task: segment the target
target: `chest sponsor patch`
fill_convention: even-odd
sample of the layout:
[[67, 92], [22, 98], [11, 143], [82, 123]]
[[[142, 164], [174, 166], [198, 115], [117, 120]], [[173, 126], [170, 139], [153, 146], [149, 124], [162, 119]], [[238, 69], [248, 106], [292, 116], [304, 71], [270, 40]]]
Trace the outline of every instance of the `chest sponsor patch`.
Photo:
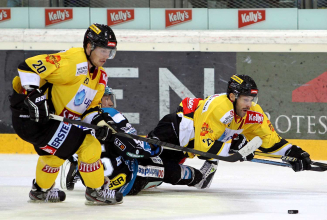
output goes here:
[[245, 124], [262, 124], [263, 122], [264, 117], [262, 113], [257, 112], [253, 111], [247, 111], [247, 115], [245, 120]]
[[76, 76], [83, 75], [87, 75], [88, 71], [88, 64], [87, 62], [83, 62], [76, 65]]
[[147, 166], [143, 166], [139, 165], [138, 170], [137, 176], [147, 177], [162, 178], [160, 179], [164, 178], [164, 169], [163, 167]]
[[91, 104], [98, 90], [92, 89], [84, 85], [80, 85], [79, 89], [77, 90], [75, 94], [66, 106], [68, 110], [69, 109], [77, 113], [83, 114], [86, 110]]
[[125, 186], [126, 180], [126, 174], [122, 173], [120, 174], [119, 174], [113, 178], [111, 180], [110, 178], [110, 183], [109, 187], [111, 190], [119, 188], [123, 186], [124, 184]]
[[55, 133], [52, 138], [48, 143], [48, 145], [54, 148], [59, 149], [66, 139], [72, 126], [71, 124], [67, 124], [63, 122], [61, 122]]
[[234, 110], [231, 110], [225, 113], [225, 115], [219, 120], [224, 124], [230, 124], [232, 121], [234, 117]]

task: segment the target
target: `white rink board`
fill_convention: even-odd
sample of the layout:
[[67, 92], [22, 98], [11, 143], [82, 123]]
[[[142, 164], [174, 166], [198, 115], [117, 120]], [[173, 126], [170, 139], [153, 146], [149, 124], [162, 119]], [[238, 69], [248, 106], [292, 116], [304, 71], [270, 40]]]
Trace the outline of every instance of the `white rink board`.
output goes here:
[[[84, 188], [79, 181], [75, 191], [67, 192], [67, 198], [65, 202], [54, 204], [36, 204], [27, 202], [32, 180], [34, 178], [37, 155], [13, 155], [0, 154], [0, 165], [4, 168], [0, 170], [0, 219], [83, 219], [205, 219], [233, 220], [235, 219], [250, 220], [263, 219], [268, 220], [299, 219], [303, 220], [312, 219], [326, 219], [327, 187], [326, 189], [327, 173], [309, 172], [294, 173], [291, 169], [249, 162], [235, 163], [220, 162], [218, 169], [210, 189], [200, 191], [193, 187], [181, 186], [175, 186], [164, 184], [157, 188], [144, 191], [138, 195], [124, 197], [124, 203], [120, 205], [108, 206], [85, 206]], [[196, 159], [190, 160], [186, 163], [197, 168], [201, 167], [202, 161]], [[300, 214], [294, 215], [286, 214], [288, 209], [298, 209]], [[59, 185], [57, 178], [57, 187]]]

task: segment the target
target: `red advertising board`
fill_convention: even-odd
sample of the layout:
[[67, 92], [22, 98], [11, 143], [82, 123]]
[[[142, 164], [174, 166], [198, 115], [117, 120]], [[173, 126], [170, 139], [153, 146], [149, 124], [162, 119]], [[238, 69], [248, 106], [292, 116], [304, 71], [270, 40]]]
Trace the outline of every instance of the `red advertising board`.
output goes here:
[[73, 19], [73, 9], [63, 8], [58, 8], [54, 9], [45, 9], [45, 26], [47, 26], [59, 23]]
[[165, 12], [165, 22], [166, 20], [165, 26], [166, 28], [172, 26], [190, 21], [192, 20], [192, 9], [187, 10], [183, 9], [174, 9], [170, 10], [166, 9]]
[[123, 23], [134, 20], [134, 9], [107, 9], [107, 23], [110, 27], [111, 26]]
[[11, 10], [10, 8], [8, 9], [0, 9], [0, 22], [5, 21], [11, 19]]
[[238, 28], [242, 28], [242, 27], [261, 22], [266, 20], [266, 10], [238, 10]]

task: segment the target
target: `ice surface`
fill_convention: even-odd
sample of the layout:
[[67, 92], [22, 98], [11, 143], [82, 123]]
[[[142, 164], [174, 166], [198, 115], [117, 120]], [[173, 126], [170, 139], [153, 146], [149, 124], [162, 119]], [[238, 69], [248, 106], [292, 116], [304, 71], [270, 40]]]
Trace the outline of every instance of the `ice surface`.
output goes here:
[[[142, 192], [136, 196], [128, 196], [124, 198], [124, 203], [120, 205], [108, 206], [85, 206], [84, 186], [79, 181], [74, 191], [68, 191], [66, 201], [55, 204], [36, 204], [27, 202], [32, 180], [35, 176], [35, 168], [38, 155], [0, 154], [0, 219], [73, 219], [77, 220], [86, 219], [113, 219], [117, 220], [128, 219], [208, 219], [231, 220], [236, 219], [249, 220], [262, 219], [266, 220], [301, 219], [313, 219], [318, 220], [327, 219], [327, 172], [312, 172], [308, 171], [297, 173], [288, 168], [248, 162], [238, 162], [234, 163], [220, 162], [214, 180], [209, 190], [198, 190], [194, 187], [180, 186], [175, 186], [164, 184], [155, 189], [150, 189]], [[185, 164], [200, 168], [203, 162], [196, 159], [189, 159]], [[300, 213], [291, 215], [286, 212], [290, 209], [297, 209]], [[57, 179], [57, 187], [61, 186]]]

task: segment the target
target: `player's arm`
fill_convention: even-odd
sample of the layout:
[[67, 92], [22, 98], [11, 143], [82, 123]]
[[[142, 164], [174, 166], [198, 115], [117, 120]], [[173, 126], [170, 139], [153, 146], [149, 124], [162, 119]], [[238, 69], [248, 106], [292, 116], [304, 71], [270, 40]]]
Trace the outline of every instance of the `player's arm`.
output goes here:
[[307, 170], [311, 168], [310, 164], [311, 162], [309, 154], [299, 147], [288, 142], [287, 140], [280, 137], [267, 117], [262, 110], [260, 106], [256, 108], [260, 107], [259, 111], [263, 114], [263, 119], [262, 124], [254, 124], [249, 130], [244, 132], [245, 136], [250, 139], [258, 135], [263, 141], [262, 146], [258, 149], [266, 153], [294, 157], [299, 160], [296, 162], [291, 162], [292, 167], [295, 172], [301, 171], [303, 170]]

